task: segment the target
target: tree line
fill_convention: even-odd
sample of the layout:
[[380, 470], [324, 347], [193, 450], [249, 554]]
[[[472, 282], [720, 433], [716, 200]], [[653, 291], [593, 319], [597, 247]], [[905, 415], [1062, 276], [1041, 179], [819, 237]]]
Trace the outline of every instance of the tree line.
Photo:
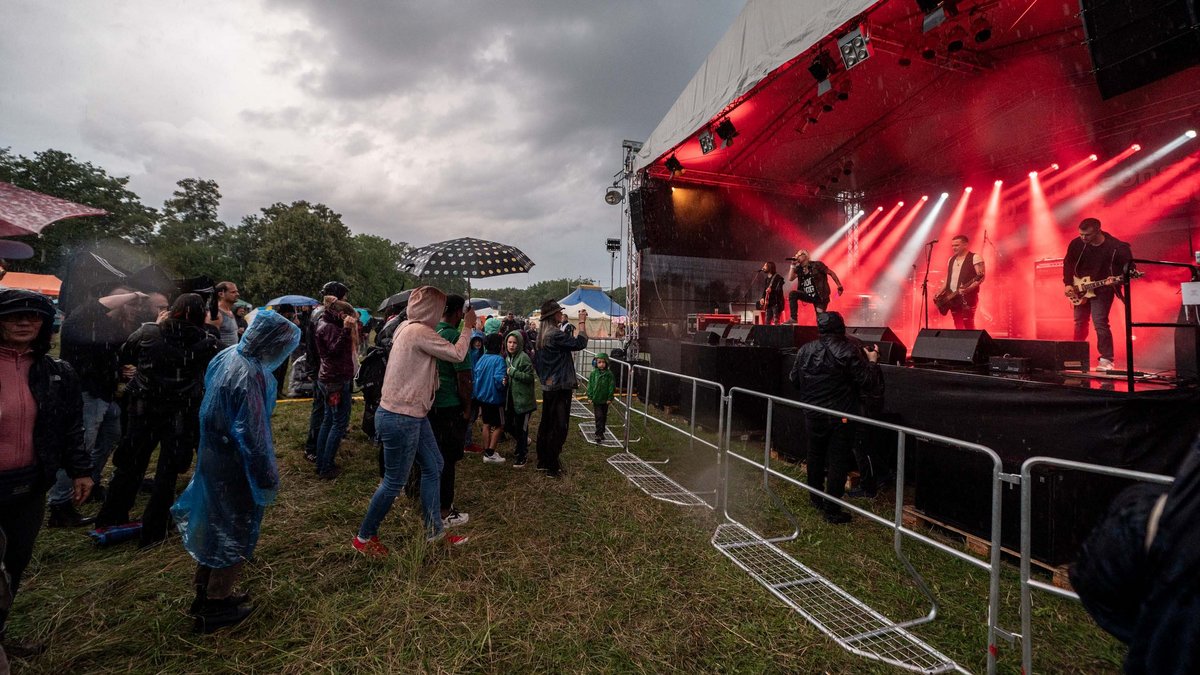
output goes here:
[[[352, 287], [351, 302], [373, 310], [389, 295], [425, 283], [452, 293], [466, 293], [466, 280], [454, 278], [419, 280], [399, 269], [399, 261], [411, 247], [409, 243], [369, 234], [353, 234], [337, 212], [326, 205], [303, 200], [268, 205], [234, 223], [223, 222], [218, 215], [222, 196], [216, 180], [183, 177], [160, 209], [149, 207], [128, 186], [129, 178], [110, 175], [106, 170], [59, 150], [50, 149], [25, 157], [0, 147], [0, 181], [108, 211], [107, 215], [66, 219], [45, 227], [40, 236], [21, 237], [37, 251], [33, 259], [10, 262], [10, 270], [62, 275], [69, 256], [76, 251], [119, 244], [142, 264], [157, 263], [178, 278], [204, 276], [238, 283], [244, 299], [261, 305], [273, 297], [291, 293], [314, 295], [325, 281], [340, 280]], [[496, 289], [475, 293], [501, 302], [504, 309], [525, 314], [537, 309], [546, 298], [561, 298], [581, 283], [594, 283], [588, 278], [543, 281], [527, 287]]]

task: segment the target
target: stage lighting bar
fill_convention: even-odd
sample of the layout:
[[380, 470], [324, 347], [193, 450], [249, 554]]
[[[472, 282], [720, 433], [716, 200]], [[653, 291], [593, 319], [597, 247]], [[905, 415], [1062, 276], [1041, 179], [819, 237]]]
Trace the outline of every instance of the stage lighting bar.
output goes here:
[[671, 177], [684, 172], [684, 167], [673, 153], [665, 162], [664, 167], [670, 172]]
[[925, 14], [922, 25], [923, 32], [927, 33], [942, 25], [947, 19], [956, 15], [957, 11], [955, 0], [917, 0], [917, 3], [923, 13]]
[[860, 24], [836, 40], [846, 71], [863, 62], [873, 54], [873, 48], [864, 24]]
[[730, 147], [733, 143], [733, 139], [739, 134], [731, 121], [727, 117], [720, 122], [716, 128], [716, 134], [722, 141], [722, 147]]
[[698, 140], [702, 154], [707, 154], [711, 152], [715, 149], [715, 143], [712, 131], [706, 129], [699, 135]]
[[865, 215], [866, 211], [860, 210], [848, 221], [814, 250], [810, 253], [810, 259], [815, 260], [819, 260], [823, 258], [828, 251], [832, 249], [843, 236], [847, 234], [854, 225]]

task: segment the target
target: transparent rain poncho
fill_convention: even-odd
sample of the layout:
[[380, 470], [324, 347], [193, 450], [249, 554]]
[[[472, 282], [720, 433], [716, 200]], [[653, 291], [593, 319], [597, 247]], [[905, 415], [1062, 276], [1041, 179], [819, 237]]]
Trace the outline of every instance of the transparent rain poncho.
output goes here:
[[300, 328], [272, 310], [261, 311], [237, 345], [224, 349], [210, 363], [205, 378], [205, 392], [200, 412], [201, 435], [196, 468], [192, 479], [171, 510], [181, 532], [185, 548], [201, 564], [215, 568], [226, 568], [251, 557], [258, 539], [264, 507], [274, 501], [279, 485], [270, 421], [275, 404], [277, 383], [272, 373], [299, 344]]

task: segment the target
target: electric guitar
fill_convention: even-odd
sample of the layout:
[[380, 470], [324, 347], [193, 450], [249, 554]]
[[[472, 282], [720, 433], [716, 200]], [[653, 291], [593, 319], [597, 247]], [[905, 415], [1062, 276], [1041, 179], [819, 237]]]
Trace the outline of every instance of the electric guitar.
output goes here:
[[[962, 296], [964, 292], [960, 289], [959, 291], [950, 291], [949, 289], [943, 288], [933, 299], [935, 305], [941, 315], [946, 315], [950, 310], [961, 306], [963, 302]], [[977, 292], [973, 288], [972, 293]]]
[[[1087, 302], [1091, 298], [1096, 297], [1095, 289], [1105, 286], [1120, 284], [1123, 278], [1119, 276], [1112, 276], [1102, 279], [1093, 281], [1089, 275], [1082, 277], [1074, 277], [1070, 289], [1065, 292], [1068, 299], [1073, 306], [1078, 306]], [[1140, 278], [1144, 274], [1138, 270], [1131, 270], [1128, 275], [1132, 279]]]

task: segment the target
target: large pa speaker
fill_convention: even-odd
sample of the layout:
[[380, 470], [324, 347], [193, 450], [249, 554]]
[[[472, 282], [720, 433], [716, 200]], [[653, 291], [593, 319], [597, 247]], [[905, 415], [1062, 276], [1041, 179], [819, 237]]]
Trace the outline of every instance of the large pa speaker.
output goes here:
[[769, 347], [779, 349], [794, 349], [818, 338], [817, 327], [809, 326], [787, 324], [783, 325], [753, 325], [748, 341], [759, 347]]
[[985, 363], [996, 350], [993, 343], [986, 330], [956, 330], [927, 328], [920, 330], [912, 351], [912, 361], [917, 362], [934, 362], [951, 365], [972, 365]]
[[716, 345], [720, 345], [728, 324], [716, 324], [703, 331], [696, 332], [693, 336], [693, 343], [697, 344]]
[[1029, 358], [1033, 368], [1056, 371], [1071, 370], [1086, 372], [1089, 368], [1090, 356], [1089, 342], [1082, 341], [1029, 340], [1025, 339], [994, 339], [996, 355], [1006, 355]]
[[903, 365], [907, 355], [907, 348], [891, 329], [885, 326], [866, 326], [862, 327], [847, 327], [847, 335], [857, 339], [865, 345], [878, 344], [880, 352], [880, 362], [895, 365]]
[[737, 325], [731, 325], [726, 335], [727, 343], [734, 344], [745, 344], [749, 341], [752, 330], [752, 326], [748, 325], [741, 324]]
[[1200, 64], [1200, 23], [1197, 19], [1197, 0], [1082, 0], [1082, 18], [1098, 86], [1102, 97], [1107, 99], [1157, 81], [1191, 66]]
[[645, 188], [640, 187], [629, 192], [629, 205], [632, 239], [636, 249], [641, 250], [648, 246], [644, 202], [644, 194]]

